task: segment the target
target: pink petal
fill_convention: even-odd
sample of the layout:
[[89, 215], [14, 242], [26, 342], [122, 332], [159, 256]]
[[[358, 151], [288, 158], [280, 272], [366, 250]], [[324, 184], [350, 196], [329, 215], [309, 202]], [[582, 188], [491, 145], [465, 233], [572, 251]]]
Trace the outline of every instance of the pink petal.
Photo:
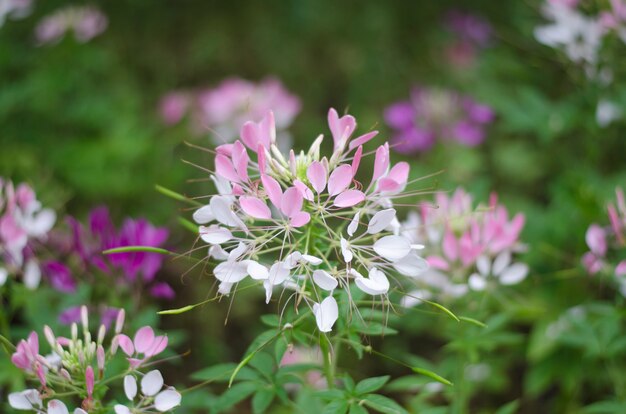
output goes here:
[[426, 258], [426, 260], [430, 267], [434, 268], [435, 269], [447, 271], [450, 267], [449, 264], [443, 257], [439, 256], [430, 256]]
[[290, 217], [290, 223], [292, 227], [300, 227], [306, 225], [310, 220], [310, 214], [306, 212], [301, 211], [296, 213]]
[[130, 356], [134, 354], [134, 346], [132, 340], [127, 336], [123, 334], [120, 334], [116, 337], [118, 338], [118, 342], [120, 347], [127, 356]]
[[354, 118], [350, 115], [346, 115], [340, 118], [339, 118], [337, 113], [335, 109], [331, 108], [328, 114], [328, 119], [329, 127], [331, 131], [333, 137], [334, 143], [334, 148], [337, 149], [347, 138], [351, 136], [354, 131], [356, 127], [356, 122]]
[[231, 157], [233, 144], [223, 144], [218, 146], [217, 145], [216, 150], [217, 154], [227, 155], [225, 156], [230, 157]]
[[220, 176], [230, 181], [236, 182], [240, 181], [239, 177], [230, 159], [226, 156], [221, 154], [217, 154], [215, 158], [215, 163], [216, 173]]
[[144, 326], [137, 331], [134, 338], [134, 342], [135, 348], [138, 353], [145, 353], [152, 345], [154, 341], [155, 337], [154, 332], [152, 328], [148, 326]]
[[259, 139], [259, 132], [257, 124], [248, 120], [242, 127], [240, 131], [240, 136], [244, 144], [250, 149], [255, 150], [261, 143]]
[[365, 134], [361, 136], [354, 139], [349, 145], [349, 150], [351, 150], [366, 143], [376, 136], [377, 134], [378, 136], [378, 131], [372, 131], [370, 132]]
[[39, 342], [37, 333], [34, 331], [29, 334], [27, 341], [27, 342], [30, 349], [33, 353], [34, 355], [38, 355], [39, 353]]
[[585, 236], [586, 242], [592, 252], [598, 256], [605, 256], [607, 249], [606, 234], [604, 229], [596, 224], [592, 224], [588, 229]]
[[285, 192], [282, 197], [281, 202], [280, 209], [286, 216], [290, 217], [297, 213], [302, 209], [303, 199], [302, 195], [299, 190], [295, 187], [289, 187]]
[[343, 164], [334, 169], [334, 170], [330, 175], [328, 183], [328, 192], [330, 196], [333, 196], [340, 193], [346, 189], [350, 184], [353, 178], [352, 171], [352, 167], [347, 164]]
[[147, 357], [151, 357], [159, 354], [164, 351], [164, 350], [167, 346], [168, 342], [168, 337], [163, 335], [159, 336], [157, 336], [154, 340], [152, 346], [145, 352], [145, 356]]
[[312, 191], [301, 181], [297, 179], [293, 181], [293, 183], [295, 187], [299, 190], [301, 194], [306, 200], [311, 201], [315, 198], [314, 197]]
[[393, 166], [389, 172], [386, 177], [392, 179], [402, 186], [407, 183], [410, 167], [407, 162], [399, 162]]
[[261, 180], [266, 193], [273, 204], [278, 208], [280, 208], [282, 198], [283, 194], [279, 183], [273, 178], [267, 175], [262, 175]]
[[341, 193], [335, 198], [334, 203], [335, 206], [343, 208], [353, 206], [361, 202], [365, 199], [365, 195], [362, 191], [356, 190], [348, 190]]
[[616, 266], [615, 271], [615, 275], [618, 277], [626, 276], [626, 260], [623, 260]]
[[401, 188], [400, 184], [391, 178], [385, 177], [386, 178], [382, 178], [378, 181], [377, 190], [383, 192], [393, 192]]
[[352, 173], [353, 177], [355, 176], [358, 170], [362, 156], [363, 151], [363, 147], [359, 145], [359, 147], [355, 153], [352, 163]]
[[327, 180], [327, 173], [325, 168], [323, 164], [317, 161], [313, 161], [309, 166], [307, 170], [307, 177], [312, 186], [318, 194], [322, 192], [326, 186]]
[[276, 141], [275, 122], [274, 115], [272, 111], [268, 111], [265, 116], [259, 124], [260, 138], [260, 142], [266, 149], [270, 149], [270, 145]]
[[241, 181], [248, 181], [248, 174], [247, 170], [249, 161], [250, 159], [244, 146], [238, 141], [234, 142], [232, 161], [235, 168], [237, 174]]
[[259, 167], [259, 171], [261, 175], [265, 175], [266, 171], [266, 158], [265, 151], [262, 145], [259, 145], [257, 149], [257, 158]]
[[247, 196], [243, 196], [239, 198], [239, 202], [242, 209], [245, 213], [252, 217], [260, 219], [271, 219], [271, 212], [269, 208], [266, 203], [259, 199], [255, 197]]
[[458, 255], [457, 245], [457, 241], [453, 233], [448, 229], [447, 229], [444, 235], [442, 246], [444, 254], [449, 260], [453, 261], [457, 259]]
[[387, 146], [381, 145], [376, 152], [375, 158], [374, 171], [372, 181], [376, 181], [386, 173], [389, 165], [389, 151]]

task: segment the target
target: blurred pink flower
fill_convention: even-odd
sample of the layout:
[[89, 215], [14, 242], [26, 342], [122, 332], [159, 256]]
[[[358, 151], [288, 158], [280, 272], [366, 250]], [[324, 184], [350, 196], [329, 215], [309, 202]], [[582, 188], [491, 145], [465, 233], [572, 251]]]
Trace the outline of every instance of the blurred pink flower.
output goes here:
[[81, 43], [87, 42], [105, 31], [108, 25], [108, 19], [101, 11], [92, 6], [69, 6], [58, 10], [42, 19], [35, 28], [35, 37], [40, 45], [51, 44], [58, 42], [68, 31], [73, 31], [75, 39]]
[[260, 121], [269, 110], [273, 111], [275, 118], [275, 125], [279, 132], [287, 129], [300, 111], [301, 105], [299, 98], [288, 91], [278, 79], [268, 78], [257, 83], [239, 78], [228, 78], [215, 87], [193, 91], [176, 91], [169, 93], [162, 98], [160, 105], [160, 113], [165, 123], [169, 125], [177, 123], [189, 112], [194, 133], [202, 134], [208, 132], [215, 136], [217, 142], [231, 142], [236, 139], [241, 128], [246, 121]]

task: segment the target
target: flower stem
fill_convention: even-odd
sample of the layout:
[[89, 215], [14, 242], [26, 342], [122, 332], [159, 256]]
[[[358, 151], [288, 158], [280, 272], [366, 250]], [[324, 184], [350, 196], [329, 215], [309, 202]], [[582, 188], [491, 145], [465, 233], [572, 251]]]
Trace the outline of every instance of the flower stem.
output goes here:
[[321, 334], [319, 343], [321, 351], [323, 355], [324, 370], [324, 374], [326, 378], [328, 387], [329, 389], [333, 389], [335, 384], [334, 375], [335, 368], [333, 361], [331, 345], [329, 340], [326, 335]]

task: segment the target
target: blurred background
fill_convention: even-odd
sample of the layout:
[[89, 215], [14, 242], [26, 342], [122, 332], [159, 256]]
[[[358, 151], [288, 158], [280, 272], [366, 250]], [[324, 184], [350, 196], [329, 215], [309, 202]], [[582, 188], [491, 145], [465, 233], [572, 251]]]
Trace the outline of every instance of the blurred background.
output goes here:
[[[616, 382], [626, 384], [624, 371], [607, 380], [607, 370], [624, 366], [623, 346], [608, 360], [590, 349], [589, 339], [604, 335], [593, 328], [564, 343], [540, 335], [574, 305], [604, 303], [600, 314], [611, 313], [607, 335], [623, 337], [623, 299], [585, 273], [579, 259], [586, 250], [585, 231], [592, 222], [604, 220], [606, 203], [626, 180], [626, 126], [621, 114], [626, 105], [624, 41], [608, 33], [590, 58], [582, 45], [575, 51], [554, 46], [537, 29], [552, 22], [540, 1], [330, 1], [296, 0], [253, 2], [134, 0], [79, 1], [33, 0], [0, 12], [0, 176], [32, 185], [43, 204], [56, 210], [59, 224], [67, 214], [84, 221], [92, 208], [107, 205], [118, 226], [127, 217], [143, 217], [171, 232], [165, 246], [180, 253], [192, 248], [195, 237], [177, 218], [191, 218], [191, 209], [155, 190], [156, 184], [193, 198], [212, 193], [204, 172], [184, 161], [210, 167], [212, 157], [193, 146], [209, 147], [235, 138], [241, 122], [273, 108], [277, 115], [281, 140], [292, 142], [295, 149], [305, 149], [320, 132], [329, 135], [325, 116], [330, 106], [356, 116], [361, 131], [376, 129], [395, 146], [394, 159], [410, 161], [412, 178], [438, 173], [426, 185], [447, 192], [461, 186], [485, 203], [493, 191], [512, 213], [523, 212], [527, 218], [522, 238], [529, 247], [524, 259], [532, 268], [524, 285], [500, 298], [488, 341], [480, 342], [481, 333], [460, 332], [439, 317], [402, 321], [399, 336], [386, 338], [379, 346], [419, 357], [449, 376], [459, 374], [455, 341], [476, 349], [479, 376], [447, 394], [428, 395], [397, 385], [393, 395], [419, 412], [456, 412], [452, 400], [467, 399], [468, 412], [489, 413], [510, 402], [517, 401], [510, 412], [577, 412], [593, 402], [614, 399]], [[253, 338], [265, 328], [249, 323], [261, 313], [271, 313], [260, 294], [245, 292], [230, 307], [228, 299], [176, 317], [161, 317], [161, 326], [170, 332], [179, 353], [192, 352], [169, 367], [177, 382], [192, 384], [185, 374], [221, 361], [238, 361]], [[183, 260], [167, 260], [158, 275], [176, 291], [175, 300], [153, 300], [143, 319], [154, 320], [154, 310], [181, 306], [207, 299], [214, 288], [211, 275]], [[406, 375], [403, 367], [369, 355], [359, 362], [353, 354], [345, 363], [353, 376]], [[27, 305], [28, 310], [19, 323], [52, 323], [53, 305], [44, 301]], [[580, 0], [579, 8], [589, 15], [612, 9], [608, 1]], [[199, 407], [224, 389], [207, 387], [197, 399]], [[69, 305], [81, 304], [79, 294], [61, 300]], [[624, 405], [615, 406], [593, 412], [623, 412]], [[244, 402], [235, 412], [248, 412]]]

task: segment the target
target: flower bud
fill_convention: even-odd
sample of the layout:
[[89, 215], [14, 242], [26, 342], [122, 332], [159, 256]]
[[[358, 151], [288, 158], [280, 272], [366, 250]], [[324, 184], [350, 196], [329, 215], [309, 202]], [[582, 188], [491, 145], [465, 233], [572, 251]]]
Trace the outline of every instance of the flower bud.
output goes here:
[[81, 305], [81, 322], [84, 330], [88, 330], [89, 323], [88, 318], [88, 311], [87, 307], [83, 305], [82, 307]]
[[97, 352], [96, 351], [97, 357], [97, 361], [99, 372], [99, 377], [102, 378], [104, 370], [105, 364], [105, 353], [104, 349], [102, 345], [98, 345]]
[[97, 340], [97, 342], [99, 345], [103, 343], [105, 335], [106, 335], [106, 326], [103, 324], [102, 324], [99, 329]]
[[124, 309], [120, 309], [117, 316], [115, 328], [115, 333], [119, 334], [122, 331], [124, 323], [125, 317], [125, 311]]
[[53, 351], [56, 347], [56, 339], [54, 334], [51, 328], [47, 325], [45, 325], [44, 328], [44, 334], [46, 338], [52, 349]]

